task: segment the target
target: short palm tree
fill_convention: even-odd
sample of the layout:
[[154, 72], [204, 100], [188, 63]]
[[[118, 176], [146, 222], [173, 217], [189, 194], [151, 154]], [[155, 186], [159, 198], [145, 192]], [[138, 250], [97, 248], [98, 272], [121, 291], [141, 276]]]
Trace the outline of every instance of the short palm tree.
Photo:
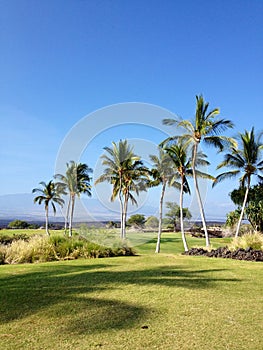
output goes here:
[[50, 203], [53, 209], [55, 215], [56, 211], [56, 207], [55, 204], [60, 204], [58, 205], [63, 206], [64, 202], [64, 200], [59, 196], [64, 193], [63, 189], [51, 180], [47, 183], [43, 182], [43, 181], [39, 184], [43, 187], [41, 188], [34, 188], [31, 193], [35, 193], [37, 192], [41, 194], [37, 196], [34, 199], [34, 203], [38, 203], [40, 205], [43, 201], [45, 208], [45, 216], [46, 220], [45, 226], [46, 230], [46, 234], [49, 235], [49, 230], [48, 226], [49, 222], [48, 218], [49, 216], [49, 205]]
[[107, 181], [112, 185], [112, 194], [110, 198], [113, 202], [117, 197], [119, 198], [121, 213], [121, 230], [120, 237], [125, 240], [126, 234], [126, 225], [128, 205], [128, 201], [131, 200], [132, 204], [137, 204], [134, 194], [139, 195], [140, 190], [146, 190], [146, 180], [147, 170], [140, 161], [140, 157], [134, 154], [132, 146], [128, 144], [127, 140], [120, 140], [119, 143], [112, 142], [112, 147], [105, 147], [106, 154], [101, 155], [102, 163], [105, 167], [104, 172], [95, 182], [95, 185], [99, 183]]
[[82, 163], [77, 163], [74, 161], [70, 161], [67, 165], [67, 167], [65, 175], [61, 174], [56, 174], [54, 178], [59, 180], [58, 184], [62, 187], [66, 188], [69, 195], [67, 210], [65, 218], [65, 234], [67, 229], [67, 225], [69, 222], [69, 236], [72, 237], [73, 214], [74, 216], [75, 202], [76, 196], [80, 197], [81, 194], [87, 194], [90, 198], [91, 194], [91, 178], [90, 173], [92, 173], [92, 169], [87, 166], [89, 165]]
[[[189, 147], [187, 143], [183, 143], [182, 140], [178, 140], [178, 141], [170, 146], [168, 146], [164, 149], [169, 155], [173, 161], [175, 170], [180, 177], [181, 181], [180, 192], [180, 205], [179, 203], [180, 211], [180, 222], [182, 238], [185, 252], [188, 251], [188, 247], [184, 231], [183, 217], [184, 219], [183, 206], [183, 193], [190, 193], [190, 189], [188, 181], [189, 176], [193, 176], [194, 172], [192, 164], [192, 158], [188, 156], [189, 152], [188, 151]], [[210, 164], [205, 158], [207, 157], [201, 152], [197, 152], [195, 162], [196, 166], [200, 165], [204, 166]], [[209, 179], [213, 179], [212, 176], [200, 171], [195, 168], [195, 175], [200, 177]]]
[[200, 144], [202, 140], [206, 145], [211, 145], [217, 148], [221, 151], [230, 143], [235, 141], [225, 136], [219, 135], [228, 128], [232, 128], [233, 124], [230, 120], [220, 119], [214, 119], [220, 113], [218, 108], [213, 109], [212, 111], [208, 111], [209, 103], [205, 102], [203, 96], [201, 95], [196, 97], [196, 107], [195, 118], [191, 121], [178, 119], [164, 119], [162, 124], [169, 125], [174, 125], [185, 130], [187, 132], [180, 136], [176, 135], [165, 140], [161, 143], [164, 145], [176, 139], [180, 138], [188, 144], [192, 144], [192, 161], [193, 177], [202, 221], [206, 239], [206, 246], [210, 246], [210, 243], [206, 225], [205, 215], [203, 205], [200, 194], [198, 182], [196, 174], [196, 161], [199, 143]]
[[261, 152], [263, 148], [263, 143], [261, 142], [262, 132], [256, 138], [253, 126], [250, 132], [245, 130], [245, 132], [239, 134], [239, 138], [240, 148], [232, 146], [230, 153], [225, 154], [224, 159], [218, 166], [217, 169], [224, 167], [232, 168], [232, 170], [222, 173], [216, 177], [213, 185], [218, 183], [227, 178], [232, 178], [242, 174], [240, 181], [241, 187], [245, 188], [245, 193], [240, 216], [237, 226], [235, 236], [238, 236], [241, 224], [244, 214], [246, 204], [251, 183], [251, 179], [254, 174], [258, 179], [262, 181], [263, 176], [259, 173], [263, 171], [263, 161], [261, 157]]
[[179, 187], [181, 185], [177, 182], [176, 182], [174, 169], [173, 168], [173, 163], [170, 156], [166, 153], [159, 147], [159, 156], [155, 155], [150, 155], [149, 157], [153, 164], [152, 166], [151, 173], [153, 180], [149, 182], [149, 187], [153, 187], [161, 185], [162, 186], [160, 199], [159, 206], [159, 220], [158, 233], [156, 247], [155, 253], [160, 253], [160, 248], [162, 229], [163, 205], [163, 203], [166, 187], [169, 186]]

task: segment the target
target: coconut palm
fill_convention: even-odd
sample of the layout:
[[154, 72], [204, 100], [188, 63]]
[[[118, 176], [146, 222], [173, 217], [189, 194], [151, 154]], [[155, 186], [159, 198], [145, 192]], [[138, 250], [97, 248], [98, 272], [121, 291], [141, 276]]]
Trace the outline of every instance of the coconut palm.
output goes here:
[[240, 179], [240, 183], [241, 187], [245, 188], [245, 193], [240, 216], [237, 226], [235, 236], [238, 236], [246, 205], [252, 177], [254, 174], [259, 180], [263, 181], [263, 176], [260, 174], [263, 170], [263, 161], [261, 157], [261, 152], [263, 148], [263, 144], [261, 140], [263, 133], [261, 133], [256, 137], [254, 130], [254, 126], [249, 133], [246, 129], [244, 133], [239, 133], [239, 138], [240, 148], [236, 147], [231, 147], [230, 153], [225, 154], [224, 159], [218, 166], [217, 169], [224, 167], [232, 168], [232, 170], [222, 173], [217, 176], [213, 184], [214, 185], [223, 180], [227, 178], [232, 178], [241, 175]]
[[69, 235], [71, 238], [72, 234], [73, 216], [74, 215], [75, 203], [76, 196], [80, 197], [81, 194], [87, 194], [90, 198], [91, 194], [91, 176], [88, 174], [92, 173], [92, 169], [87, 166], [89, 165], [82, 163], [76, 163], [75, 161], [71, 161], [66, 165], [67, 167], [65, 175], [61, 174], [56, 174], [55, 178], [59, 180], [58, 184], [65, 187], [69, 195], [67, 210], [65, 218], [65, 234], [67, 229], [67, 225], [69, 222]]
[[[188, 155], [188, 148], [187, 142], [183, 144], [181, 140], [179, 140], [171, 146], [164, 148], [164, 149], [171, 158], [173, 162], [176, 171], [179, 175], [181, 180], [180, 193], [180, 222], [182, 238], [185, 251], [188, 251], [188, 248], [185, 236], [183, 220], [184, 216], [183, 203], [183, 193], [190, 193], [190, 189], [187, 177], [194, 175], [194, 170], [192, 164], [192, 159]], [[209, 163], [205, 158], [207, 157], [201, 152], [197, 152], [195, 163], [196, 166], [203, 165], [209, 165]], [[195, 169], [195, 175], [200, 177], [210, 179], [214, 178], [208, 174]]]
[[195, 117], [193, 121], [178, 119], [164, 119], [162, 124], [169, 125], [174, 125], [179, 128], [183, 128], [186, 132], [185, 134], [168, 138], [162, 142], [162, 146], [176, 139], [181, 138], [182, 141], [192, 145], [192, 162], [193, 176], [197, 198], [206, 239], [206, 246], [210, 246], [210, 243], [206, 225], [205, 215], [197, 178], [196, 169], [196, 162], [198, 147], [201, 141], [208, 145], [214, 146], [221, 151], [230, 143], [235, 141], [225, 136], [219, 135], [228, 128], [232, 128], [233, 124], [230, 120], [222, 119], [215, 119], [219, 112], [218, 108], [213, 109], [212, 111], [208, 111], [209, 103], [205, 102], [203, 96], [201, 95], [196, 97], [196, 108]]
[[53, 207], [54, 216], [56, 212], [56, 208], [55, 204], [58, 204], [63, 207], [64, 201], [60, 196], [60, 195], [65, 193], [61, 187], [56, 183], [55, 184], [52, 180], [47, 183], [43, 181], [39, 183], [42, 187], [43, 188], [34, 188], [31, 193], [35, 193], [37, 192], [41, 194], [37, 196], [34, 199], [34, 203], [38, 203], [40, 205], [43, 201], [45, 208], [45, 213], [46, 223], [45, 221], [46, 234], [49, 235], [49, 230], [48, 226], [49, 218], [49, 203]]
[[180, 185], [175, 178], [176, 175], [173, 168], [173, 163], [170, 156], [166, 153], [159, 147], [159, 156], [155, 155], [150, 155], [149, 157], [153, 164], [151, 171], [152, 176], [153, 180], [149, 182], [149, 187], [153, 187], [161, 185], [162, 186], [160, 199], [159, 204], [159, 218], [158, 233], [156, 247], [155, 253], [160, 253], [160, 248], [162, 229], [163, 204], [166, 187], [169, 186], [179, 187]]
[[119, 198], [121, 213], [121, 230], [120, 237], [125, 240], [126, 234], [126, 225], [128, 205], [129, 199], [133, 204], [137, 204], [136, 198], [135, 198], [133, 193], [139, 195], [140, 190], [146, 190], [146, 178], [147, 170], [140, 161], [140, 157], [134, 154], [132, 146], [128, 144], [127, 140], [120, 140], [119, 143], [112, 142], [112, 147], [105, 147], [106, 154], [101, 155], [102, 163], [105, 167], [104, 172], [95, 182], [95, 185], [99, 183], [107, 181], [112, 185], [112, 194], [110, 198], [113, 202], [117, 197]]

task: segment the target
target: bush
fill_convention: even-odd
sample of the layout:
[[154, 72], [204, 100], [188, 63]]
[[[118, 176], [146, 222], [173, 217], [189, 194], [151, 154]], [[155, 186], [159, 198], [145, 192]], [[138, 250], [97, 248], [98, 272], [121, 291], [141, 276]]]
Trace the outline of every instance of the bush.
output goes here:
[[30, 224], [25, 221], [21, 220], [15, 220], [11, 222], [10, 222], [7, 227], [7, 228], [12, 229], [24, 229], [29, 228]]
[[143, 226], [145, 222], [145, 216], [141, 214], [133, 214], [135, 215], [130, 215], [132, 216], [128, 219], [127, 224], [128, 226], [143, 227]]
[[0, 244], [8, 245], [12, 243], [13, 241], [22, 240], [29, 240], [29, 236], [25, 234], [21, 233], [17, 234], [15, 234], [10, 236], [8, 235], [1, 235], [0, 238]]
[[22, 240], [13, 241], [9, 246], [0, 245], [0, 264], [10, 264], [27, 263], [42, 262], [58, 260], [64, 260], [82, 258], [96, 258], [126, 255], [133, 255], [135, 254], [132, 248], [124, 245], [110, 248], [89, 241], [83, 237], [75, 236], [71, 238], [63, 236], [55, 235], [50, 237], [44, 236], [33, 236], [28, 241]]
[[235, 238], [229, 246], [230, 251], [231, 250], [235, 250], [239, 248], [248, 249], [246, 248], [251, 248], [255, 250], [263, 250], [263, 235], [260, 233], [257, 232], [253, 233], [247, 233], [240, 237]]

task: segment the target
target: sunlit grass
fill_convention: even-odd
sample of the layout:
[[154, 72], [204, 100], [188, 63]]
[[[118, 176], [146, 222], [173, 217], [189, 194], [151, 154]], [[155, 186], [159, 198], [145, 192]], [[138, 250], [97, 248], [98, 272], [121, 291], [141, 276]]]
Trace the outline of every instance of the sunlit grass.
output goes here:
[[[179, 234], [164, 234], [160, 254], [154, 254], [154, 240], [136, 248], [139, 255], [135, 257], [124, 257], [32, 264], [0, 266], [0, 342], [2, 350], [19, 349], [53, 349], [75, 349], [79, 350], [100, 348], [109, 350], [122, 349], [210, 349], [244, 349], [259, 350], [263, 349], [262, 328], [262, 318], [263, 264], [259, 263], [226, 259], [214, 259], [203, 257], [191, 257], [181, 255], [181, 243]], [[189, 243], [195, 245], [203, 240], [188, 237]]]

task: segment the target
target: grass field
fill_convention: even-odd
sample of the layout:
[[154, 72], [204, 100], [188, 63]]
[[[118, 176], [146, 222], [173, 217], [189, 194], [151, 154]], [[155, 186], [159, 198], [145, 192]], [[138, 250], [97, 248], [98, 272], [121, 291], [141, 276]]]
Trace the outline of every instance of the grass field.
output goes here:
[[[154, 240], [149, 238], [143, 245], [137, 247], [138, 256], [32, 264], [0, 266], [0, 345], [2, 350], [21, 349], [55, 349], [99, 349], [185, 349], [244, 349], [259, 350], [263, 349], [263, 321], [262, 317], [263, 305], [263, 264], [259, 263], [226, 259], [216, 259], [184, 256], [180, 254], [181, 246], [179, 235], [165, 234], [162, 245], [162, 253], [158, 255], [154, 254]], [[200, 240], [189, 238], [190, 245], [200, 245]], [[217, 239], [212, 242], [214, 247], [227, 243]]]

